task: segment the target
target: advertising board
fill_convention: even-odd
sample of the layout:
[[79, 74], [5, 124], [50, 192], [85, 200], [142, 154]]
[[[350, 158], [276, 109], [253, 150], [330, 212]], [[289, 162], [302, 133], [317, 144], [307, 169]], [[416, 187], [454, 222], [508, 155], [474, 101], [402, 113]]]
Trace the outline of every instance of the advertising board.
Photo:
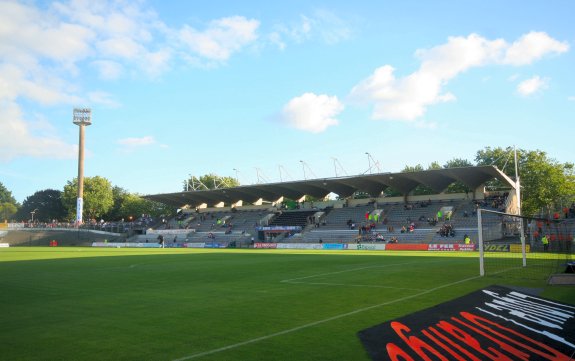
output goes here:
[[189, 243], [184, 243], [183, 246], [185, 248], [204, 248], [204, 242], [193, 242]]
[[428, 244], [414, 244], [388, 243], [385, 248], [387, 250], [394, 250], [413, 251], [427, 251], [428, 249]]
[[278, 243], [276, 248], [279, 249], [322, 249], [322, 244], [314, 243]]
[[335, 243], [326, 243], [325, 245], [324, 243], [322, 249], [327, 250], [340, 250], [347, 249], [348, 244], [339, 243], [333, 244]]
[[487, 252], [509, 252], [510, 248], [510, 245], [508, 244], [488, 244], [484, 245], [484, 251]]
[[384, 244], [348, 244], [347, 247], [348, 250], [384, 250], [386, 249], [386, 245]]
[[277, 247], [277, 243], [255, 243], [254, 246], [254, 248], [261, 249], [276, 249]]

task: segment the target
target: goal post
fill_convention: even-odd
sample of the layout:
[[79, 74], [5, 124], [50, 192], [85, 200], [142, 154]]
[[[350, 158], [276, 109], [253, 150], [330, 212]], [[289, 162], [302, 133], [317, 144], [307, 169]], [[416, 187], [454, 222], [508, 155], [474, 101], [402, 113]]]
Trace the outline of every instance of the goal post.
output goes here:
[[[477, 213], [478, 227], [478, 243], [480, 259], [480, 275], [485, 277], [485, 244], [483, 218], [482, 212], [496, 214], [502, 216], [512, 216], [509, 214], [496, 211], [479, 208]], [[522, 261], [522, 266], [527, 267], [526, 256], [525, 234], [522, 220], [519, 216], [516, 226], [516, 229], [519, 233], [519, 239], [521, 247]], [[503, 239], [503, 222], [501, 222], [501, 233], [498, 232], [496, 228], [500, 226], [499, 222], [496, 222], [488, 226], [489, 233], [486, 231], [487, 241], [491, 241], [499, 239]]]
[[529, 217], [485, 209], [478, 209], [477, 215], [478, 229], [478, 243], [480, 275], [497, 275], [505, 277], [535, 278], [539, 279], [547, 277], [553, 273], [563, 272], [566, 266], [572, 259], [575, 218], [567, 219], [548, 219], [536, 217]]

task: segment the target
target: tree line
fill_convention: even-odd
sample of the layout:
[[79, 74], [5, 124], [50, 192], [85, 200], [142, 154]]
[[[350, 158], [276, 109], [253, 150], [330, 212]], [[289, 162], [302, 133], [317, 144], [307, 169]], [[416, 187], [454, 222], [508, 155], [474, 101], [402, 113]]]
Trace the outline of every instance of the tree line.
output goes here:
[[[522, 204], [522, 214], [527, 216], [548, 215], [554, 211], [570, 206], [575, 200], [575, 171], [574, 164], [569, 162], [561, 163], [549, 157], [545, 152], [538, 150], [531, 150], [517, 149], [517, 166], [520, 180]], [[474, 163], [464, 159], [454, 159], [449, 161], [442, 167], [436, 162], [432, 163], [427, 169], [451, 168], [458, 167], [494, 165], [510, 178], [516, 181], [514, 149], [510, 147], [505, 148], [499, 147], [493, 148], [488, 147], [478, 151], [476, 154]], [[455, 182], [448, 187], [446, 193], [457, 193], [471, 191], [459, 182]], [[491, 180], [486, 183], [487, 190], [505, 190], [503, 184], [497, 180]], [[424, 186], [419, 186], [414, 190], [414, 194], [432, 194], [433, 191]], [[403, 171], [419, 171], [424, 169], [420, 164], [414, 167], [406, 167]]]
[[[531, 216], [550, 213], [575, 202], [575, 168], [573, 163], [561, 163], [550, 157], [544, 151], [517, 149], [518, 166], [521, 183], [522, 214]], [[84, 220], [102, 219], [113, 221], [136, 219], [143, 213], [154, 217], [173, 214], [174, 210], [163, 204], [145, 199], [139, 195], [113, 185], [108, 179], [98, 176], [84, 178]], [[41, 190], [26, 198], [21, 205], [16, 201], [9, 190], [0, 182], [0, 216], [4, 220], [27, 221], [33, 219], [40, 222], [63, 221], [71, 221], [75, 220], [77, 188], [77, 178], [67, 182], [62, 191], [51, 189]], [[420, 164], [405, 167], [402, 172], [411, 172], [435, 169], [490, 165], [495, 165], [512, 179], [515, 179], [515, 161], [512, 147], [487, 147], [478, 151], [473, 162], [465, 159], [455, 158], [441, 165], [437, 162], [433, 162], [425, 168]], [[183, 181], [183, 190], [197, 190], [240, 186], [236, 178], [219, 176], [211, 173], [198, 177], [191, 177]], [[458, 193], [471, 191], [462, 183], [456, 181], [446, 189], [445, 193]], [[420, 185], [412, 193], [416, 195], [435, 194], [434, 190], [426, 186]], [[496, 180], [491, 180], [486, 185], [489, 190], [503, 190], [504, 185]], [[389, 188], [384, 191], [384, 196], [399, 196], [399, 192]]]
[[[144, 214], [156, 217], [163, 215], [167, 216], [174, 213], [173, 209], [163, 204], [145, 199], [120, 187], [115, 186], [106, 178], [95, 176], [96, 177], [85, 177], [83, 198], [84, 202], [84, 221], [96, 220], [117, 221], [123, 220], [127, 222], [135, 220]], [[38, 222], [51, 222], [55, 220], [59, 222], [73, 222], [76, 217], [76, 204], [78, 184], [76, 178], [64, 185], [63, 191], [52, 189], [41, 190], [26, 198], [21, 205], [17, 203], [12, 194], [4, 185], [0, 182], [0, 216], [4, 220], [11, 220], [21, 222], [33, 221]]]

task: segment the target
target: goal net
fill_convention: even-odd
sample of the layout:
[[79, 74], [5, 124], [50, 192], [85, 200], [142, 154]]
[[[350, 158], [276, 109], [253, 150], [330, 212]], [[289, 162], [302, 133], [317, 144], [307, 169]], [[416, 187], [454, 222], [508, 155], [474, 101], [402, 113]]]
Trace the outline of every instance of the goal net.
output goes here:
[[548, 279], [552, 274], [563, 273], [572, 269], [570, 265], [573, 260], [573, 238], [575, 231], [575, 219], [549, 219], [519, 216], [511, 214], [482, 209], [478, 213], [478, 238], [480, 258], [480, 274], [484, 275], [511, 278], [538, 279]]

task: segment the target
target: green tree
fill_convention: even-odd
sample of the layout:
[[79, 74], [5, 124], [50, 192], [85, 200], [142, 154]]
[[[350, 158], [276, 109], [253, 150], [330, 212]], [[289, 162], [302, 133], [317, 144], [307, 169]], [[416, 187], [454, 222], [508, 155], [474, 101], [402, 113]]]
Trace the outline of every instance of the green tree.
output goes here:
[[112, 189], [113, 201], [113, 205], [109, 211], [103, 216], [104, 219], [113, 221], [117, 221], [123, 219], [121, 218], [127, 219], [122, 213], [121, 209], [125, 199], [129, 195], [128, 191], [115, 185]]
[[0, 182], [0, 203], [10, 203], [14, 205], [18, 206], [18, 204], [16, 200], [13, 196], [11, 192]]
[[[522, 214], [531, 216], [536, 215], [543, 211], [550, 212], [558, 208], [563, 204], [567, 204], [575, 200], [575, 188], [574, 165], [570, 163], [561, 163], [547, 156], [545, 152], [539, 150], [529, 151], [518, 149], [517, 153], [519, 174], [521, 182]], [[477, 152], [476, 159], [478, 165], [494, 164], [511, 178], [515, 180], [515, 163], [512, 148], [487, 148]], [[492, 184], [493, 187], [499, 184]]]
[[448, 161], [444, 164], [442, 168], [446, 169], [451, 168], [455, 168], [472, 167], [473, 163], [465, 159], [457, 158], [455, 158]]
[[420, 164], [418, 164], [414, 166], [410, 166], [406, 165], [402, 171], [403, 172], [407, 173], [410, 172], [417, 172], [424, 171], [424, 169], [422, 165]]
[[62, 191], [51, 189], [45, 189], [47, 190], [38, 191], [26, 198], [15, 216], [16, 219], [24, 221], [31, 218], [31, 212], [34, 212], [34, 219], [43, 222], [49, 222], [53, 220], [65, 220], [67, 212], [62, 203]]
[[[457, 168], [470, 167], [474, 165], [471, 162], [465, 159], [455, 158], [449, 161], [442, 167], [446, 169], [451, 168]], [[446, 193], [467, 193], [471, 191], [465, 184], [460, 181], [456, 181], [448, 186]]]
[[[84, 179], [84, 190], [83, 195], [85, 220], [100, 218], [112, 209], [114, 202], [111, 182], [105, 178], [98, 176], [93, 177], [88, 177]], [[77, 177], [73, 181], [68, 181], [66, 186], [64, 186], [64, 191], [62, 197], [63, 204], [67, 211], [69, 219], [74, 219], [76, 211], [76, 204], [78, 184]]]
[[[512, 147], [503, 148], [499, 147], [495, 148], [487, 147], [486, 148], [477, 152], [475, 159], [477, 166], [492, 165], [496, 166], [507, 175], [513, 179], [515, 179], [515, 172], [514, 174], [515, 165], [513, 151]], [[486, 183], [486, 189], [494, 191], [504, 189], [506, 187], [500, 180], [492, 180], [487, 182]], [[518, 150], [518, 154], [521, 154], [521, 150]]]
[[386, 197], [395, 197], [402, 196], [402, 193], [399, 191], [391, 187], [387, 187], [383, 192], [383, 195]]
[[526, 215], [534, 215], [544, 210], [548, 214], [561, 208], [562, 203], [575, 200], [575, 180], [573, 174], [573, 163], [568, 163], [562, 164], [552, 159], [548, 158], [545, 152], [537, 151], [522, 152], [519, 172], [522, 194], [522, 213]]
[[[430, 187], [425, 185], [419, 184], [421, 185], [416, 186], [410, 194], [417, 195], [429, 195], [437, 193]], [[402, 172], [419, 172], [424, 171], [423, 165], [418, 164], [415, 166], [405, 166]], [[441, 167], [437, 162], [433, 162], [428, 166], [428, 170], [435, 169], [440, 169]]]
[[18, 210], [17, 206], [15, 204], [8, 202], [0, 202], [0, 212], [1, 222], [7, 221], [11, 220]]
[[160, 203], [142, 198], [139, 194], [127, 194], [123, 200], [120, 211], [123, 219], [127, 220], [136, 219], [143, 214], [151, 215], [153, 217], [158, 217], [162, 215], [167, 216], [174, 214], [174, 209]]
[[192, 176], [183, 182], [183, 190], [201, 190], [221, 188], [227, 188], [236, 187], [240, 185], [236, 178], [230, 177], [222, 177], [212, 173], [206, 174], [199, 177]]
[[16, 200], [12, 195], [11, 191], [9, 191], [0, 181], [0, 216], [2, 219], [2, 221], [6, 221], [10, 219], [17, 213], [19, 206], [18, 202]]

